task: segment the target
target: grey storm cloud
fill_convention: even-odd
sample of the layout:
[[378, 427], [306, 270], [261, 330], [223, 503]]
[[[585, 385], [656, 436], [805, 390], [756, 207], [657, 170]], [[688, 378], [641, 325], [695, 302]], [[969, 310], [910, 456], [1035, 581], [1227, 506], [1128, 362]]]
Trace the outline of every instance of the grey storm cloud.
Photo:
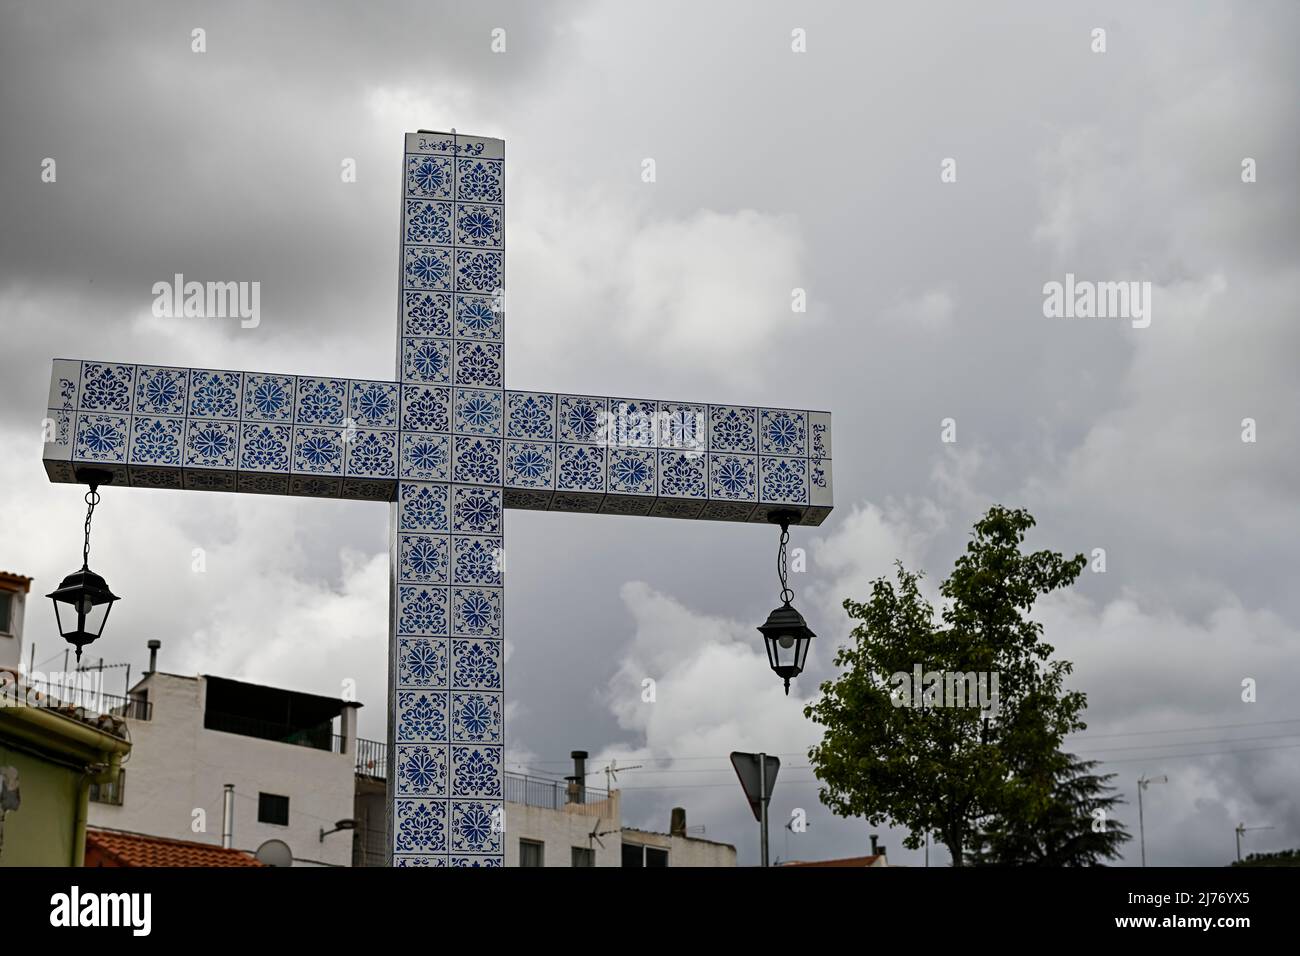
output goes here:
[[[833, 410], [837, 509], [824, 527], [795, 531], [810, 560], [794, 583], [819, 640], [807, 677], [784, 699], [751, 630], [775, 602], [771, 528], [512, 511], [509, 520], [509, 744], [512, 763], [562, 775], [573, 747], [647, 766], [623, 777], [629, 820], [663, 830], [673, 804], [755, 861], [754, 827], [724, 757], [733, 748], [786, 753], [779, 799], [810, 814], [809, 833], [774, 839], [774, 851], [808, 859], [867, 845], [865, 823], [835, 819], [819, 807], [803, 753], [817, 735], [801, 714], [850, 627], [839, 606], [900, 557], [938, 584], [988, 504], [1027, 505], [1039, 520], [1033, 544], [1074, 553], [1106, 548], [1107, 567], [1043, 610], [1048, 636], [1090, 697], [1089, 732], [1073, 743], [1107, 760], [1131, 802], [1120, 816], [1135, 827], [1133, 781], [1141, 771], [1171, 776], [1147, 807], [1147, 853], [1161, 864], [1226, 863], [1238, 820], [1279, 828], [1254, 837], [1260, 849], [1300, 846], [1296, 709], [1300, 600], [1290, 581], [1297, 566], [1300, 240], [1297, 8], [1291, 4], [652, 4], [0, 4], [0, 566], [51, 584], [75, 557], [83, 504], [73, 488], [48, 484], [38, 459], [50, 358], [61, 356], [369, 377], [391, 376], [396, 328], [400, 137], [406, 129], [451, 127], [507, 139], [508, 387]], [[103, 644], [106, 659], [142, 662], [146, 638], [161, 637], [168, 669], [246, 677], [329, 694], [357, 680], [364, 736], [384, 736], [387, 509], [362, 503], [109, 490], [97, 518], [96, 553], [125, 599]], [[199, 280], [262, 282], [261, 323], [153, 318], [151, 286], [177, 273]], [[1069, 273], [1094, 281], [1151, 281], [1153, 323], [1044, 317], [1042, 286]], [[62, 651], [41, 602], [31, 604], [28, 633], [42, 658]], [[641, 706], [642, 678], [658, 680], [658, 703]], [[1241, 703], [1240, 681], [1258, 679], [1259, 702]], [[1257, 160], [1258, 182], [1241, 182], [1242, 158]], [[790, 52], [793, 28], [807, 30], [807, 53]], [[890, 833], [891, 859], [919, 863]], [[1245, 417], [1258, 421], [1257, 443], [1239, 440]], [[808, 312], [790, 312], [792, 289], [806, 290]], [[1107, 52], [1090, 51], [1093, 28], [1107, 29]], [[191, 53], [192, 29], [206, 30], [207, 53]], [[956, 159], [957, 182], [940, 182], [941, 161]], [[43, 159], [57, 161], [57, 182], [41, 182]], [[491, 52], [494, 28], [506, 30], [506, 53]], [[956, 444], [939, 440], [946, 418], [956, 421]], [[204, 549], [207, 572], [191, 572], [193, 549]], [[641, 181], [643, 159], [655, 159], [655, 183]]]

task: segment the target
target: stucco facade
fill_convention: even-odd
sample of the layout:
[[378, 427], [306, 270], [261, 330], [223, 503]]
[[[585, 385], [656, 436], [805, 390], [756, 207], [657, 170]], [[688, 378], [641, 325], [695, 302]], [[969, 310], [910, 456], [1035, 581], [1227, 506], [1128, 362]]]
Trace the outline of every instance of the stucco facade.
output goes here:
[[[331, 830], [337, 821], [353, 818], [354, 788], [355, 719], [344, 720], [342, 753], [204, 728], [206, 678], [178, 676], [154, 672], [133, 688], [133, 696], [145, 695], [152, 706], [151, 720], [129, 720], [133, 750], [125, 769], [122, 806], [91, 803], [90, 821], [93, 826], [220, 844], [225, 783], [235, 785], [233, 847], [254, 853], [263, 842], [277, 838], [289, 846], [296, 865], [352, 865], [352, 838], [347, 830], [320, 839], [320, 830]], [[288, 825], [258, 822], [258, 793], [289, 797]]]

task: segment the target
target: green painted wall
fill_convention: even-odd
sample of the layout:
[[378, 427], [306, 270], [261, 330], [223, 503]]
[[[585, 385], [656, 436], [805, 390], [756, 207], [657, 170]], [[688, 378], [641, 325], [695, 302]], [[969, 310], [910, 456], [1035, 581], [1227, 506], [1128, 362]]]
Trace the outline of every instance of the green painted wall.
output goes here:
[[5, 813], [3, 846], [0, 850], [0, 867], [25, 866], [73, 866], [74, 834], [81, 775], [77, 771], [46, 762], [20, 751], [11, 750], [0, 742], [0, 766], [14, 766], [18, 770], [21, 801], [20, 809]]

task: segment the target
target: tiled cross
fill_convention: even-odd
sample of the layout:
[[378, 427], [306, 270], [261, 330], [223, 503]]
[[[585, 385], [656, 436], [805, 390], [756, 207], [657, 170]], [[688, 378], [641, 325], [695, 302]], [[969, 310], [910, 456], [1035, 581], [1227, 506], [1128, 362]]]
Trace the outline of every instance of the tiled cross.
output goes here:
[[501, 865], [503, 860], [503, 508], [764, 523], [775, 508], [798, 510], [805, 525], [819, 525], [832, 510], [830, 413], [508, 390], [504, 389], [504, 141], [423, 131], [405, 136], [396, 382], [55, 359], [44, 464], [52, 482], [75, 482], [79, 466], [110, 471], [115, 485], [345, 498], [390, 502], [392, 594], [389, 628], [389, 844], [394, 865]]

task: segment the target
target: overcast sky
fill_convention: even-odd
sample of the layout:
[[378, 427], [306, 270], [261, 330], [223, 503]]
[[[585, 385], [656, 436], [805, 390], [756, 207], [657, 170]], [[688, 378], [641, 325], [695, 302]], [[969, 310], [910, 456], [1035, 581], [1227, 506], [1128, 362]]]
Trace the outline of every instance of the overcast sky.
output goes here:
[[[1136, 777], [1169, 774], [1145, 799], [1151, 864], [1227, 864], [1237, 822], [1276, 828], [1247, 835], [1248, 849], [1300, 847], [1300, 589], [1296, 588], [1300, 459], [1300, 204], [1297, 187], [1300, 10], [1294, 3], [947, 4], [426, 3], [404, 4], [3, 4], [0, 8], [0, 568], [33, 576], [42, 595], [76, 564], [84, 505], [76, 488], [48, 483], [40, 463], [45, 398], [53, 356], [375, 378], [393, 375], [402, 132], [453, 128], [507, 139], [508, 387], [833, 410], [836, 510], [822, 527], [792, 532], [809, 565], [792, 583], [818, 638], [807, 671], [786, 699], [753, 630], [776, 602], [775, 531], [765, 526], [511, 511], [509, 519], [507, 738], [511, 768], [563, 776], [572, 748], [645, 768], [624, 773], [625, 822], [665, 831], [672, 805], [755, 863], [758, 834], [724, 755], [735, 749], [783, 754], [773, 811], [773, 854], [806, 859], [862, 852], [878, 828], [894, 862], [920, 865], [896, 832], [834, 817], [819, 805], [805, 751], [819, 736], [801, 712], [851, 628], [839, 605], [900, 559], [938, 584], [990, 503], [1029, 507], [1040, 523], [1029, 543], [1074, 554], [1104, 547], [1108, 565], [1038, 611], [1088, 701], [1088, 729], [1070, 749], [1105, 761], [1129, 803], [1119, 815], [1136, 832]], [[384, 738], [388, 511], [383, 504], [108, 488], [96, 517], [93, 562], [123, 598], [93, 656], [144, 666], [146, 639], [161, 638], [163, 670], [234, 677], [333, 695], [357, 681], [363, 736]], [[261, 323], [153, 317], [151, 286], [178, 273], [200, 280], [261, 281]], [[1152, 320], [1044, 318], [1043, 283], [1078, 278], [1152, 283]], [[39, 660], [63, 659], [47, 601], [33, 600], [26, 626]], [[808, 812], [807, 834], [779, 829], [796, 807]], [[791, 289], [807, 289], [808, 312], [791, 314]], [[1242, 679], [1258, 680], [1258, 702], [1241, 701]], [[657, 680], [657, 702], [641, 703], [643, 678]], [[192, 29], [205, 29], [207, 53], [191, 53]], [[44, 158], [56, 159], [57, 182], [41, 182]], [[956, 443], [941, 442], [942, 419], [955, 419]], [[956, 159], [957, 182], [939, 180], [946, 157]], [[1242, 419], [1256, 420], [1257, 442], [1242, 442]], [[343, 160], [356, 160], [357, 182], [341, 182]], [[806, 30], [806, 53], [791, 51], [793, 29]], [[641, 181], [643, 159], [655, 159], [657, 182]], [[1092, 52], [1094, 27], [1106, 29], [1106, 52]], [[1245, 157], [1256, 160], [1257, 182], [1242, 183]]]

